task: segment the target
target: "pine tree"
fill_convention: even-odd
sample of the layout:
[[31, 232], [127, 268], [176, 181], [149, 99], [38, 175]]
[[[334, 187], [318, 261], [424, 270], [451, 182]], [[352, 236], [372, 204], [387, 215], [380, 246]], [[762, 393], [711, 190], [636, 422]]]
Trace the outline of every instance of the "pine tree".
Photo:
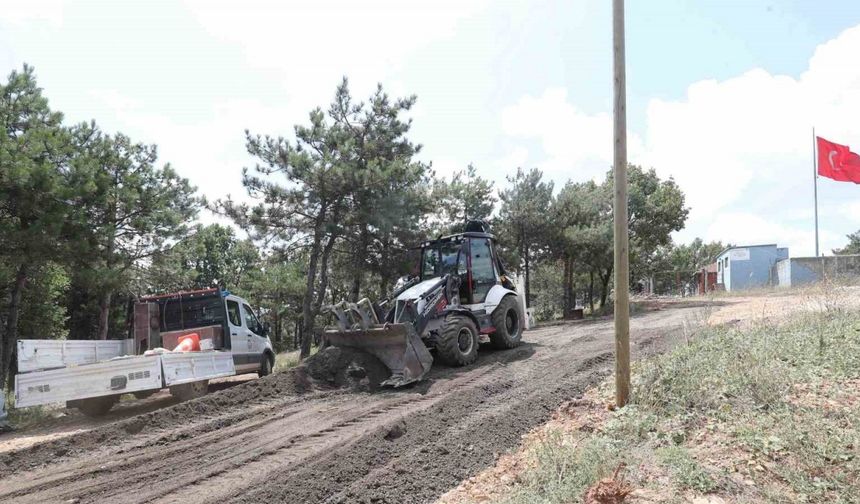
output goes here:
[[500, 193], [501, 205], [498, 223], [494, 231], [503, 244], [508, 244], [515, 252], [525, 277], [525, 296], [527, 303], [531, 300], [530, 293], [530, 278], [531, 262], [538, 249], [547, 244], [546, 236], [551, 225], [547, 218], [553, 197], [553, 183], [542, 181], [542, 172], [536, 168], [526, 172], [519, 167], [516, 175], [507, 177], [510, 187]]
[[8, 302], [0, 321], [0, 384], [10, 371], [16, 346], [22, 298], [28, 281], [36, 270], [62, 254], [61, 247], [71, 206], [68, 200], [70, 190], [68, 165], [71, 144], [68, 132], [62, 126], [62, 115], [51, 110], [36, 81], [33, 68], [25, 65], [21, 72], [12, 71], [5, 85], [0, 85], [0, 192], [0, 235], [3, 245], [0, 259], [11, 271], [11, 286], [8, 293]]
[[180, 239], [188, 232], [187, 223], [196, 216], [201, 201], [188, 181], [177, 174], [170, 165], [156, 166], [157, 154], [155, 146], [136, 143], [123, 134], [110, 136], [92, 128], [89, 140], [75, 163], [76, 174], [84, 183], [85, 190], [81, 194], [80, 234], [83, 238], [80, 266], [83, 277], [98, 297], [99, 314], [97, 336], [100, 340], [108, 337], [110, 307], [114, 293], [128, 283], [135, 267], [140, 266], [141, 261], [161, 252], [170, 245], [170, 241]]
[[478, 220], [489, 222], [497, 199], [494, 194], [493, 183], [479, 176], [475, 167], [470, 163], [465, 170], [454, 172], [450, 182], [441, 179], [434, 181], [433, 194], [433, 202], [442, 218], [440, 232], [447, 234], [462, 231], [464, 224], [471, 220]]

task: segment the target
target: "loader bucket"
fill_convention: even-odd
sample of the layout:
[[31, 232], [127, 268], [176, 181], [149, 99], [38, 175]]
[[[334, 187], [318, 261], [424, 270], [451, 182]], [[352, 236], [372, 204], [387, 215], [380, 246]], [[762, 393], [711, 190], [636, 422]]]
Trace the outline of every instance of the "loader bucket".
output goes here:
[[429, 370], [433, 360], [431, 355], [411, 324], [385, 324], [383, 325], [372, 325], [365, 329], [358, 328], [345, 330], [328, 326], [323, 335], [326, 341], [333, 346], [354, 348], [374, 355], [388, 367], [392, 376], [383, 382], [382, 386], [400, 387], [422, 379]]

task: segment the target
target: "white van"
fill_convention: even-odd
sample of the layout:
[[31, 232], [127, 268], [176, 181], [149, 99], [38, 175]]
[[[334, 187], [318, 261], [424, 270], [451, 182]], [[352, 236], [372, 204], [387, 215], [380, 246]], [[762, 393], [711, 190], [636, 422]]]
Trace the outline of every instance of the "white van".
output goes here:
[[[18, 340], [18, 373], [15, 378], [16, 408], [66, 401], [68, 407], [75, 407], [91, 417], [108, 412], [122, 394], [132, 393], [139, 397], [145, 397], [163, 388], [169, 388], [171, 393], [182, 400], [202, 396], [207, 392], [209, 379], [253, 372], [263, 377], [273, 370], [275, 355], [268, 333], [268, 326], [261, 323], [245, 300], [221, 289], [207, 289], [141, 298], [135, 306], [133, 326], [128, 339], [102, 341], [80, 340]], [[201, 351], [174, 352], [180, 337], [197, 333]]]

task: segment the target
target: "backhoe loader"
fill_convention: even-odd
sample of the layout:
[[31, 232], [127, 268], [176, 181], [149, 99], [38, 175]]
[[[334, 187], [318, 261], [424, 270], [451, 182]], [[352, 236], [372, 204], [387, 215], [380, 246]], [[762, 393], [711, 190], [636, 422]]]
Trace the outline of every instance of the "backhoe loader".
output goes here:
[[384, 386], [399, 387], [421, 380], [430, 369], [435, 357], [449, 366], [466, 366], [478, 359], [479, 335], [487, 335], [493, 347], [505, 349], [520, 345], [524, 324], [524, 315], [518, 294], [495, 251], [496, 240], [482, 221], [468, 223], [465, 232], [422, 243], [419, 247], [420, 259], [417, 275], [401, 278], [389, 298], [377, 303], [365, 298], [355, 303], [342, 302], [326, 308], [334, 315], [336, 326], [326, 327], [323, 336], [328, 345], [359, 349], [374, 355], [390, 369], [392, 375], [384, 382]]

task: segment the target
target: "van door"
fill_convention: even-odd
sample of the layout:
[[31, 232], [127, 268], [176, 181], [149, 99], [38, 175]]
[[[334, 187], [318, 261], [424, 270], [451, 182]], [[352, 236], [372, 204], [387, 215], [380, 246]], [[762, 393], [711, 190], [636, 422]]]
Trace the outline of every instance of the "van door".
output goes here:
[[239, 302], [235, 299], [228, 297], [226, 300], [226, 305], [231, 344], [231, 352], [233, 355], [234, 365], [238, 371], [249, 366], [251, 354], [251, 338], [248, 330], [246, 326], [243, 322], [243, 318]]
[[[262, 336], [263, 332], [262, 325], [257, 318], [249, 305], [242, 303], [243, 319], [248, 330], [249, 346], [249, 351], [256, 356], [262, 354], [265, 348], [265, 337]], [[254, 361], [259, 363], [259, 357]]]

